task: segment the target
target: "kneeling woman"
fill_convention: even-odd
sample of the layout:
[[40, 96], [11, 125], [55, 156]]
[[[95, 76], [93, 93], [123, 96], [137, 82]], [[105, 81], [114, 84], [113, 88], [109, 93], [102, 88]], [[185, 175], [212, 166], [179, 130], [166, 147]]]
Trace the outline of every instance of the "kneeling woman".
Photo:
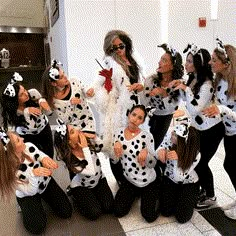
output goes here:
[[42, 199], [51, 207], [55, 214], [61, 218], [69, 218], [72, 214], [72, 207], [67, 196], [51, 176], [53, 170], [58, 167], [57, 163], [42, 152], [33, 144], [28, 142], [24, 143], [22, 138], [13, 132], [9, 132], [6, 134], [2, 129], [0, 132], [0, 138], [2, 142], [0, 142], [0, 187], [1, 185], [0, 192], [2, 198], [8, 199], [15, 190], [16, 197], [22, 213], [24, 226], [30, 232], [34, 234], [40, 234], [45, 230], [47, 219], [42, 203]]
[[184, 118], [180, 123], [174, 126], [173, 130], [169, 130], [162, 143], [157, 150], [158, 158], [160, 161], [166, 164], [162, 185], [162, 192], [160, 202], [162, 215], [167, 217], [174, 215], [179, 223], [184, 223], [190, 220], [193, 214], [194, 208], [197, 202], [197, 198], [199, 190], [198, 175], [194, 169], [199, 162], [200, 158], [199, 149], [200, 151], [200, 142], [198, 132], [194, 127], [188, 127], [188, 118]]
[[141, 130], [139, 127], [145, 120], [147, 113], [143, 105], [135, 105], [130, 111], [128, 118], [128, 127], [118, 129], [114, 138], [114, 151], [116, 158], [112, 161], [116, 163], [120, 160], [123, 168], [124, 182], [122, 182], [118, 191], [115, 197], [115, 203], [114, 212], [117, 217], [121, 217], [125, 215], [130, 211], [132, 204], [137, 196], [141, 196], [141, 214], [147, 222], [152, 222], [156, 220], [159, 214], [159, 196], [160, 176], [157, 176], [154, 168], [156, 164], [154, 145], [154, 141], [151, 133]]
[[103, 213], [112, 213], [114, 199], [111, 190], [103, 173], [102, 174], [101, 164], [97, 153], [101, 151], [102, 145], [94, 134], [84, 133], [70, 125], [65, 125], [62, 121], [58, 119], [59, 126], [57, 127], [54, 138], [58, 158], [64, 161], [70, 173], [71, 185], [70, 183], [71, 193], [80, 214], [91, 220], [95, 220]]

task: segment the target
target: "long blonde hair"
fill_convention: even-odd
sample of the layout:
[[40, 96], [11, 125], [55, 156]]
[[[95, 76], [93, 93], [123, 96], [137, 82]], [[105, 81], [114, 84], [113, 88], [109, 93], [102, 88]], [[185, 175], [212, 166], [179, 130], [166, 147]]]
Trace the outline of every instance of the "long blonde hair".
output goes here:
[[214, 52], [219, 59], [224, 64], [229, 64], [228, 68], [226, 69], [228, 73], [223, 77], [223, 75], [220, 73], [216, 73], [215, 82], [215, 86], [216, 88], [218, 84], [221, 79], [223, 79], [227, 81], [228, 83], [228, 91], [227, 96], [232, 98], [236, 98], [236, 49], [234, 46], [230, 45], [224, 45], [226, 51], [227, 57], [226, 57], [225, 53], [224, 53], [217, 48], [214, 51]]

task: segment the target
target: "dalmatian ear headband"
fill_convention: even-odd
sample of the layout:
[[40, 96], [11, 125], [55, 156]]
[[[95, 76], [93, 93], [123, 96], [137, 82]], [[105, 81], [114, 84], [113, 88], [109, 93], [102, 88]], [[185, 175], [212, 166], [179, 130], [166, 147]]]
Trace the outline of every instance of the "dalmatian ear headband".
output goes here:
[[56, 132], [63, 136], [67, 135], [66, 134], [67, 128], [65, 124], [61, 119], [57, 118], [56, 120], [58, 125], [56, 129]]
[[229, 61], [230, 61], [225, 48], [223, 42], [218, 38], [216, 38], [217, 44], [217, 49], [224, 54], [225, 58]]
[[50, 79], [51, 79], [55, 81], [59, 79], [59, 70], [56, 68], [58, 67], [63, 64], [55, 59], [53, 59], [51, 63], [51, 67], [49, 71], [49, 75]]
[[187, 117], [183, 117], [185, 118], [179, 118], [175, 120], [180, 122], [181, 122], [181, 123], [174, 126], [174, 130], [173, 130], [176, 134], [177, 135], [182, 137], [186, 139], [187, 139], [188, 135], [188, 131], [189, 133], [188, 129], [190, 125], [190, 119]]
[[8, 136], [2, 128], [0, 126], [0, 138], [5, 150], [6, 150], [6, 147], [10, 140]]
[[147, 115], [150, 117], [152, 117], [156, 109], [155, 107], [148, 106], [146, 107]]
[[162, 44], [157, 46], [160, 47], [164, 49], [165, 51], [170, 53], [172, 57], [174, 57], [175, 59], [177, 52], [178, 51], [169, 45], [167, 44]]
[[15, 72], [11, 79], [10, 83], [7, 86], [3, 93], [4, 95], [8, 95], [10, 97], [15, 97], [16, 93], [15, 94], [15, 90], [13, 86], [16, 82], [21, 81], [23, 81], [23, 79], [21, 75], [19, 73]]
[[188, 44], [186, 48], [184, 49], [183, 53], [190, 52], [193, 56], [197, 54], [199, 54], [201, 58], [202, 64], [203, 66], [204, 62], [203, 56], [201, 50], [201, 49], [197, 47], [197, 44], [196, 46], [193, 42], [192, 44]]

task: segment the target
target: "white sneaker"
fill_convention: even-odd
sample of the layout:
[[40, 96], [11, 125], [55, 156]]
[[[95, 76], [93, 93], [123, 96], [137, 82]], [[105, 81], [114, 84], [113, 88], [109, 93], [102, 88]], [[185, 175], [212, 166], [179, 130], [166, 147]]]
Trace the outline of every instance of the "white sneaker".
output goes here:
[[236, 200], [234, 200], [234, 201], [226, 205], [221, 207], [221, 208], [223, 211], [228, 210], [236, 206]]
[[225, 210], [224, 213], [227, 217], [231, 219], [236, 220], [236, 206], [228, 210]]

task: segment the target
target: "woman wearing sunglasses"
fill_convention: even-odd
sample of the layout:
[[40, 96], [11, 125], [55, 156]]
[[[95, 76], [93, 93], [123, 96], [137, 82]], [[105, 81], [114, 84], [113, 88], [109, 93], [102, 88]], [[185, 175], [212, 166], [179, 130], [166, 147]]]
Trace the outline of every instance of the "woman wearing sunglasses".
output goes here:
[[[110, 154], [112, 153], [112, 140], [115, 129], [125, 126], [127, 121], [127, 114], [129, 109], [134, 105], [139, 104], [139, 95], [143, 88], [143, 80], [145, 76], [143, 60], [140, 57], [133, 49], [133, 44], [131, 38], [124, 31], [118, 30], [112, 30], [107, 33], [104, 40], [104, 45], [103, 47], [105, 55], [104, 59], [101, 65], [102, 69], [99, 73], [99, 75], [94, 84], [95, 94], [95, 104], [100, 114], [101, 125], [100, 129], [104, 144], [104, 150]], [[113, 165], [112, 166], [113, 173], [119, 184], [122, 172], [114, 170]], [[120, 168], [116, 167], [121, 171], [121, 165]]]

